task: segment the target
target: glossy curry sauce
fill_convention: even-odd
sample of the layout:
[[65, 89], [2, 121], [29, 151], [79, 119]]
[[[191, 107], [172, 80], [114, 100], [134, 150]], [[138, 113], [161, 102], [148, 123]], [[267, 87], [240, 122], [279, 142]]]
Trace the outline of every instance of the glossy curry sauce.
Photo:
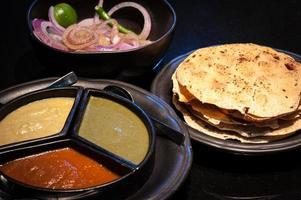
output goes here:
[[132, 111], [123, 105], [105, 98], [95, 97], [91, 96], [88, 103], [79, 131], [79, 135], [84, 138], [121, 157], [135, 164], [138, 164], [143, 161], [148, 151], [149, 145], [149, 136], [148, 131], [142, 120]]
[[4, 119], [0, 121], [0, 145], [5, 145], [18, 142], [34, 139], [45, 137], [59, 133], [63, 128], [67, 118], [71, 110], [74, 103], [74, 98], [64, 97], [57, 97], [55, 98], [49, 98], [35, 101], [20, 107], [7, 115]]
[[70, 148], [64, 148], [57, 150], [51, 151], [31, 156], [8, 162], [0, 167], [0, 171], [12, 178], [21, 182], [38, 187], [54, 189], [77, 189], [91, 187], [112, 181], [121, 177], [108, 169], [100, 163]]

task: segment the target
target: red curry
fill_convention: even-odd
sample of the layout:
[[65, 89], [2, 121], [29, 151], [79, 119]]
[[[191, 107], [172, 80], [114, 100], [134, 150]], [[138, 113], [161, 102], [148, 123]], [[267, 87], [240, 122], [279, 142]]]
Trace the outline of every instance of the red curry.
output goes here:
[[70, 148], [65, 148], [27, 157], [12, 161], [0, 166], [0, 170], [5, 174], [14, 179], [27, 184], [43, 188], [60, 189], [76, 189], [85, 188], [109, 182], [119, 178], [120, 176], [108, 169], [98, 162]]

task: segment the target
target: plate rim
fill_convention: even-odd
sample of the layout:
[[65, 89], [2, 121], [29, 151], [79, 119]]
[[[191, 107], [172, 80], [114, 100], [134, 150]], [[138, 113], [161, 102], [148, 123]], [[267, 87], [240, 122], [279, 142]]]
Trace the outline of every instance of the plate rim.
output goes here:
[[[273, 143], [257, 144], [244, 143], [240, 143], [233, 141], [228, 141], [213, 137], [203, 133], [199, 134], [201, 132], [194, 129], [187, 125], [185, 121], [180, 117], [188, 129], [191, 139], [195, 141], [206, 145], [206, 146], [215, 148], [217, 150], [235, 154], [252, 155], [262, 155], [267, 154], [278, 153], [286, 151], [295, 149], [301, 146], [301, 134], [298, 140], [282, 142], [287, 139], [280, 140]], [[182, 61], [190, 54], [199, 49], [194, 49], [178, 56], [173, 59], [163, 66], [163, 67], [153, 80], [150, 91], [157, 96], [167, 103], [172, 107], [172, 105], [163, 98], [163, 94], [159, 93], [158, 90], [164, 79], [170, 79], [171, 84], [171, 76], [178, 66], [177, 63]], [[289, 51], [276, 48], [272, 48], [279, 52], [284, 53], [292, 57], [300, 62], [301, 60], [301, 55]], [[289, 138], [295, 136], [291, 135]], [[167, 73], [168, 75], [164, 74]], [[171, 74], [168, 73], [171, 72]]]

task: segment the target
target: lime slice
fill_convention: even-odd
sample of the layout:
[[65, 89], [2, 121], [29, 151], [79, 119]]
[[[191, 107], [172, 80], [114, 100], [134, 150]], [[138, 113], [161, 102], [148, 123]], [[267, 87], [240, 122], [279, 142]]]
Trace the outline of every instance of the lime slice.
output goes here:
[[62, 26], [66, 28], [71, 25], [76, 23], [77, 21], [77, 15], [75, 10], [69, 4], [63, 3], [61, 3], [54, 6], [54, 16], [57, 22]]

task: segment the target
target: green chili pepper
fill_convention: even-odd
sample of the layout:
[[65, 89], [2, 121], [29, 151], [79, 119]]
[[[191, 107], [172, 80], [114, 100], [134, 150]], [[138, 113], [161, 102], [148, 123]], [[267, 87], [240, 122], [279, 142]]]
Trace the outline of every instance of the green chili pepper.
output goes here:
[[[100, 16], [100, 18], [104, 20], [108, 20], [112, 18], [106, 13], [102, 7], [98, 6], [96, 6], [95, 9], [96, 13]], [[119, 24], [117, 25], [119, 32], [126, 34], [131, 33], [132, 31]], [[113, 26], [113, 24], [111, 23], [108, 24], [111, 26]]]

